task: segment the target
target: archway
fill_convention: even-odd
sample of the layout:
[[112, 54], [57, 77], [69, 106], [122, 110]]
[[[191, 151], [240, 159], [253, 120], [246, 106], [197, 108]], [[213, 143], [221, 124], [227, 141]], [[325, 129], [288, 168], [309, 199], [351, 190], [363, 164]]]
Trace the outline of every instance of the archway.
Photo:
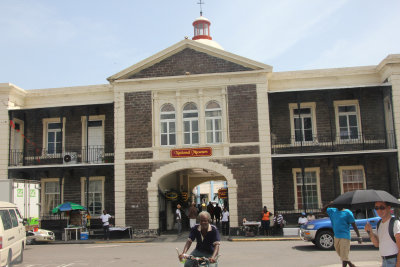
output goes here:
[[189, 160], [181, 160], [165, 165], [154, 171], [148, 185], [149, 217], [149, 229], [159, 229], [159, 217], [158, 194], [158, 184], [162, 178], [175, 172], [187, 169], [202, 169], [211, 170], [221, 175], [226, 179], [228, 187], [228, 194], [230, 213], [230, 227], [238, 227], [237, 196], [237, 184], [231, 171], [226, 167], [221, 164], [202, 159], [191, 159]]

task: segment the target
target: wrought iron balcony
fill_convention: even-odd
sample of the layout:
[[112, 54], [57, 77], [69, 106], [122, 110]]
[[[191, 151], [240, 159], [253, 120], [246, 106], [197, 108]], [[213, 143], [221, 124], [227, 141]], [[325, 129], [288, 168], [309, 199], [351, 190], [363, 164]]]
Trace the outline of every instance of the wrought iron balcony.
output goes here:
[[300, 138], [293, 136], [287, 138], [277, 137], [272, 138], [272, 154], [286, 154], [309, 153], [339, 152], [352, 151], [378, 150], [391, 149], [396, 149], [395, 135], [392, 131], [387, 133], [375, 134], [368, 134], [358, 133], [351, 137], [349, 136], [335, 136], [319, 135], [308, 136], [307, 140], [303, 141], [299, 140]]
[[27, 151], [12, 149], [10, 149], [9, 160], [9, 166], [20, 166], [43, 165], [63, 165], [86, 164], [91, 164], [114, 163], [114, 152], [105, 152], [107, 151], [104, 146], [87, 146], [89, 147], [73, 148], [66, 148], [62, 149], [62, 152], [53, 151], [51, 152], [45, 148], [41, 150], [37, 149], [34, 151]]

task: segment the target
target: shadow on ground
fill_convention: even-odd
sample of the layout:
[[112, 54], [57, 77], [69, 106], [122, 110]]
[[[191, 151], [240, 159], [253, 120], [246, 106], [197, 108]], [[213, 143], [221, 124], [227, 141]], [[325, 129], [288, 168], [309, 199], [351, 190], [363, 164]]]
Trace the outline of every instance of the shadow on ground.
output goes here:
[[[370, 242], [369, 244], [351, 245], [351, 251], [377, 251], [378, 249], [379, 248], [375, 248]], [[324, 251], [311, 244], [310, 244], [308, 245], [293, 246], [292, 249], [301, 251], [305, 252]], [[333, 251], [333, 249], [331, 250], [326, 250], [329, 251]]]

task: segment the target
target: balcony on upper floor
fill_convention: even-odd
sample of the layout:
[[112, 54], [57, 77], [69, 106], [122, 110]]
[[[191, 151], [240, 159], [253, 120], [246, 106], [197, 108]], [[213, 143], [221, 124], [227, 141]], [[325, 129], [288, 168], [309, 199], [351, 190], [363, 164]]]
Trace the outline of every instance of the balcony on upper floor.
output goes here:
[[369, 151], [396, 149], [396, 145], [394, 132], [389, 132], [377, 134], [367, 134], [358, 132], [360, 133], [355, 133], [351, 136], [329, 135], [321, 135], [321, 134], [303, 137], [301, 138], [293, 136], [286, 138], [272, 136], [272, 147], [271, 152], [273, 155], [288, 154], [315, 153], [344, 152]]
[[113, 148], [109, 148], [104, 146], [87, 146], [83, 147], [65, 148], [59, 151], [50, 150], [46, 148], [27, 151], [16, 149], [10, 149], [9, 160], [9, 167], [17, 167], [39, 165], [59, 165], [66, 166], [64, 165], [97, 164], [101, 164], [114, 163], [114, 155]]

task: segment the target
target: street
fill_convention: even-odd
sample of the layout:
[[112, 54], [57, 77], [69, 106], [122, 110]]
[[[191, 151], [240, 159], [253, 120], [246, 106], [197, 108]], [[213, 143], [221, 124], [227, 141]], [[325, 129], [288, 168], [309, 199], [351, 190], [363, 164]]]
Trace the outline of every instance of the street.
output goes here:
[[[155, 241], [146, 243], [119, 243], [115, 242], [90, 244], [52, 244], [27, 246], [24, 256], [24, 263], [15, 266], [34, 267], [38, 266], [51, 267], [111, 266], [184, 266], [178, 262], [176, 248], [182, 250], [185, 242], [159, 242]], [[293, 241], [263, 241], [237, 242], [223, 241], [221, 245], [219, 266], [288, 266], [305, 267], [322, 266], [337, 267], [341, 266], [340, 261], [335, 251], [320, 251], [311, 244], [298, 240]], [[350, 259], [358, 266], [380, 266], [380, 258], [377, 249], [369, 242], [359, 245], [352, 241]], [[191, 249], [195, 248], [193, 244]]]

